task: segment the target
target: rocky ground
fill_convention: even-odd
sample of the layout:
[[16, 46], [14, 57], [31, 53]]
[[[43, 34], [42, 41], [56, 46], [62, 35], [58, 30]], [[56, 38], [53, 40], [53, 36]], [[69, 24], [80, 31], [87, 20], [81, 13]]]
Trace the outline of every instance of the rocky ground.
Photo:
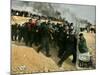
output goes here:
[[[57, 54], [57, 50], [56, 50], [52, 48], [50, 49], [51, 51], [50, 53], [53, 55], [50, 57], [46, 57], [44, 52], [37, 53], [37, 47], [33, 45], [32, 49], [31, 47], [27, 47], [23, 45], [25, 44], [21, 43], [20, 43], [13, 41], [12, 42], [12, 53], [10, 54], [12, 54], [11, 58], [12, 56], [11, 64], [12, 64], [11, 68], [12, 70], [12, 74], [19, 73], [29, 73], [40, 72], [44, 72], [59, 71], [70, 71], [77, 70], [76, 66], [71, 62], [72, 56], [71, 56], [63, 63], [62, 67], [58, 67], [57, 64], [57, 63], [59, 60], [60, 59], [56, 56]], [[96, 51], [94, 50], [96, 49], [95, 46], [95, 34], [91, 33], [84, 33], [85, 37], [87, 41], [87, 43], [89, 50], [93, 56], [94, 65], [96, 63], [95, 60], [96, 57], [95, 56]]]

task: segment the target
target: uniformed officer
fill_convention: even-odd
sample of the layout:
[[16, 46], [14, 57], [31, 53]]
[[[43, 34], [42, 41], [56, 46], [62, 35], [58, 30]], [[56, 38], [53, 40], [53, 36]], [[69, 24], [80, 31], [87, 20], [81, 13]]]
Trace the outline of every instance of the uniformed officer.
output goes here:
[[41, 35], [42, 33], [41, 40], [41, 45], [38, 49], [38, 52], [40, 52], [42, 48], [43, 49], [46, 51], [46, 56], [49, 57], [51, 56], [49, 52], [49, 36], [50, 38], [49, 32], [49, 28], [47, 23], [45, 22], [43, 22], [41, 26]]

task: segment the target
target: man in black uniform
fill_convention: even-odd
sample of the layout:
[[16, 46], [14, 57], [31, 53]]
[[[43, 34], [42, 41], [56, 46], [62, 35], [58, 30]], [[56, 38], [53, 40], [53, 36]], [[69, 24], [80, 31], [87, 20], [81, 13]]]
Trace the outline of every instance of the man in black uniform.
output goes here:
[[61, 59], [58, 63], [59, 66], [61, 67], [64, 61], [71, 55], [73, 55], [73, 58], [72, 63], [76, 63], [76, 48], [75, 50], [76, 46], [75, 48], [76, 44], [75, 46], [76, 40], [74, 37], [73, 35], [73, 37], [69, 37], [66, 41], [67, 41], [66, 44], [65, 50], [62, 56], [61, 55]]
[[34, 35], [34, 43], [37, 47], [38, 46], [40, 42], [39, 42], [41, 37], [40, 34], [40, 26], [41, 24], [40, 19], [37, 19], [36, 22], [36, 26], [34, 28], [34, 33], [33, 31]]
[[41, 35], [42, 33], [41, 38], [41, 46], [39, 47], [37, 52], [40, 52], [42, 50], [40, 49], [45, 49], [46, 53], [46, 56], [49, 57], [51, 56], [49, 52], [49, 37], [50, 37], [49, 33], [49, 29], [48, 24], [45, 23], [47, 22], [43, 22], [41, 25]]
[[25, 42], [26, 46], [31, 46], [30, 41], [31, 43], [31, 30], [32, 28], [31, 27], [32, 19], [29, 19], [29, 22], [25, 23]]
[[68, 36], [67, 34], [67, 38], [65, 38], [64, 43], [63, 49], [65, 49], [61, 51], [63, 52], [58, 55], [62, 54], [61, 55], [60, 59], [61, 58], [62, 59], [58, 62], [58, 66], [60, 66], [61, 67], [64, 61], [71, 55], [73, 55], [73, 58], [72, 63], [76, 63], [76, 55], [77, 57], [76, 53], [77, 49], [76, 48], [77, 44], [77, 40], [74, 34], [73, 35], [71, 30], [70, 29]]
[[67, 31], [64, 31], [64, 27], [60, 27], [59, 29], [58, 40], [58, 45], [59, 49], [58, 54], [58, 56], [60, 59], [63, 54], [65, 49], [64, 50], [65, 46], [66, 41], [65, 43], [67, 35]]

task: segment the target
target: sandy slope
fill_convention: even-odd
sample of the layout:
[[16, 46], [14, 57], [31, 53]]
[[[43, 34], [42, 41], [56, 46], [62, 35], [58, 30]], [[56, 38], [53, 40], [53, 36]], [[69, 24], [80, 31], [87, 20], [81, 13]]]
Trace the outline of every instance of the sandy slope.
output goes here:
[[56, 71], [71, 70], [75, 70], [76, 69], [74, 65], [72, 64], [70, 59], [67, 60], [70, 61], [66, 63], [66, 61], [64, 64], [62, 68], [59, 68], [57, 65], [57, 60], [60, 60], [56, 57], [53, 56], [56, 56], [52, 54], [52, 57], [49, 57], [49, 58], [44, 55], [44, 54], [40, 52], [39, 55], [33, 48], [22, 46], [18, 46], [13, 44], [12, 47], [12, 72], [15, 73], [26, 73], [39, 72], [43, 72]]
[[[61, 71], [65, 70], [68, 71], [72, 70], [76, 70], [76, 69], [75, 65], [72, 64], [71, 59], [72, 58], [67, 59], [64, 63], [62, 67], [60, 69], [57, 65], [57, 61], [58, 63], [59, 59], [56, 55], [57, 55], [57, 51], [56, 50], [51, 48], [50, 51], [50, 52], [52, 55], [52, 56], [48, 58], [48, 57], [45, 56], [45, 53], [42, 52], [38, 53], [36, 52], [37, 48], [37, 47], [33, 45], [33, 48], [24, 46], [24, 45], [23, 43], [19, 44], [18, 42], [12, 42], [12, 73], [29, 73], [38, 72], [42, 72], [57, 71]], [[94, 58], [94, 64], [95, 62], [95, 34], [87, 33], [89, 34], [85, 33], [84, 34], [87, 41], [87, 46], [88, 44], [89, 49], [92, 54]]]

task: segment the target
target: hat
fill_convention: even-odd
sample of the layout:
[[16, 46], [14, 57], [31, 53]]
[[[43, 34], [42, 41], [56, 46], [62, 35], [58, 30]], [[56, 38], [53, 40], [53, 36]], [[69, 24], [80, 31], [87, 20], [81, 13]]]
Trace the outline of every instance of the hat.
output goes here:
[[79, 36], [83, 36], [83, 33], [80, 33]]

